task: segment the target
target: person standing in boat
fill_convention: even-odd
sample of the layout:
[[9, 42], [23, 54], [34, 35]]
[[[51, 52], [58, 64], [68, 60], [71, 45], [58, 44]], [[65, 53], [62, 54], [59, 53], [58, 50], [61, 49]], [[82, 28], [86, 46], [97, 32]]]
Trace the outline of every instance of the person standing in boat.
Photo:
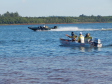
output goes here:
[[89, 36], [89, 33], [87, 33], [84, 40], [86, 44], [87, 43], [88, 43], [92, 41], [92, 37]]
[[76, 41], [77, 36], [73, 33], [75, 32], [71, 32], [71, 36], [69, 36], [66, 34], [64, 34], [70, 38], [72, 38], [72, 41]]
[[78, 42], [80, 43], [84, 43], [84, 35], [83, 37], [82, 32], [79, 33]]

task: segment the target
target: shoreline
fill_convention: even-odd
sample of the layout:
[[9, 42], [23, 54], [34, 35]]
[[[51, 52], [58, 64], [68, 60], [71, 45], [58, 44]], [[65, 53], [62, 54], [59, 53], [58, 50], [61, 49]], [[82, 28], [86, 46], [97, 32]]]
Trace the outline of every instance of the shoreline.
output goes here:
[[49, 24], [82, 24], [95, 23], [112, 23], [112, 22], [79, 22], [75, 23], [29, 23], [17, 24], [0, 24], [0, 26], [5, 25], [36, 25]]

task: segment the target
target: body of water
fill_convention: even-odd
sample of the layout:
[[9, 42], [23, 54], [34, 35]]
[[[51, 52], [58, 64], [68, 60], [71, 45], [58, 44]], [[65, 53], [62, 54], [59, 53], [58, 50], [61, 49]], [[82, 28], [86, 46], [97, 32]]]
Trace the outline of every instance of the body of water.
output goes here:
[[[59, 28], [47, 31], [33, 31], [27, 28], [30, 26], [30, 27], [41, 26], [41, 25], [4, 25], [0, 26], [0, 78], [0, 84], [112, 84], [112, 76], [111, 78], [112, 72], [112, 34], [112, 23], [89, 23], [84, 24], [46, 24], [46, 26], [51, 27], [56, 26]], [[88, 33], [94, 38], [92, 39], [97, 38], [101, 39], [102, 45], [104, 45], [100, 48], [87, 48], [83, 47], [67, 46], [62, 46], [59, 41], [59, 38], [69, 39], [71, 38], [66, 37], [65, 34], [71, 35], [72, 30], [78, 37], [79, 33], [80, 32], [84, 33], [83, 34], [84, 37], [86, 33]]]

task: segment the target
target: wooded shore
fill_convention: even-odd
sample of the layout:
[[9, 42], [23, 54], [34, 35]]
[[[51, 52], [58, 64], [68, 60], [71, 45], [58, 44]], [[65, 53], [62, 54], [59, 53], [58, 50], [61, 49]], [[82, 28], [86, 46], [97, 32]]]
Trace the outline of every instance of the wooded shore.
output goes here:
[[0, 16], [0, 25], [30, 25], [45, 24], [73, 24], [88, 23], [112, 23], [112, 16], [99, 16], [101, 15], [96, 16], [90, 15], [92, 16], [87, 16], [83, 14], [78, 17], [74, 17], [70, 16], [67, 17], [63, 16], [54, 16], [50, 17], [52, 16], [48, 17], [24, 17], [20, 16], [16, 11], [16, 13], [12, 13], [6, 12], [5, 14], [1, 15]]

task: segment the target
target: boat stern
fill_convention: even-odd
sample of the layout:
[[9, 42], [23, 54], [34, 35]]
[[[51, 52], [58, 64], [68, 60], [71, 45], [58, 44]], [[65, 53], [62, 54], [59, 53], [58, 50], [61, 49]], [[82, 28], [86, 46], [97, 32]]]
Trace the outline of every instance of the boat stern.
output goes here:
[[102, 44], [100, 43], [94, 43], [94, 46], [97, 47], [102, 47]]

